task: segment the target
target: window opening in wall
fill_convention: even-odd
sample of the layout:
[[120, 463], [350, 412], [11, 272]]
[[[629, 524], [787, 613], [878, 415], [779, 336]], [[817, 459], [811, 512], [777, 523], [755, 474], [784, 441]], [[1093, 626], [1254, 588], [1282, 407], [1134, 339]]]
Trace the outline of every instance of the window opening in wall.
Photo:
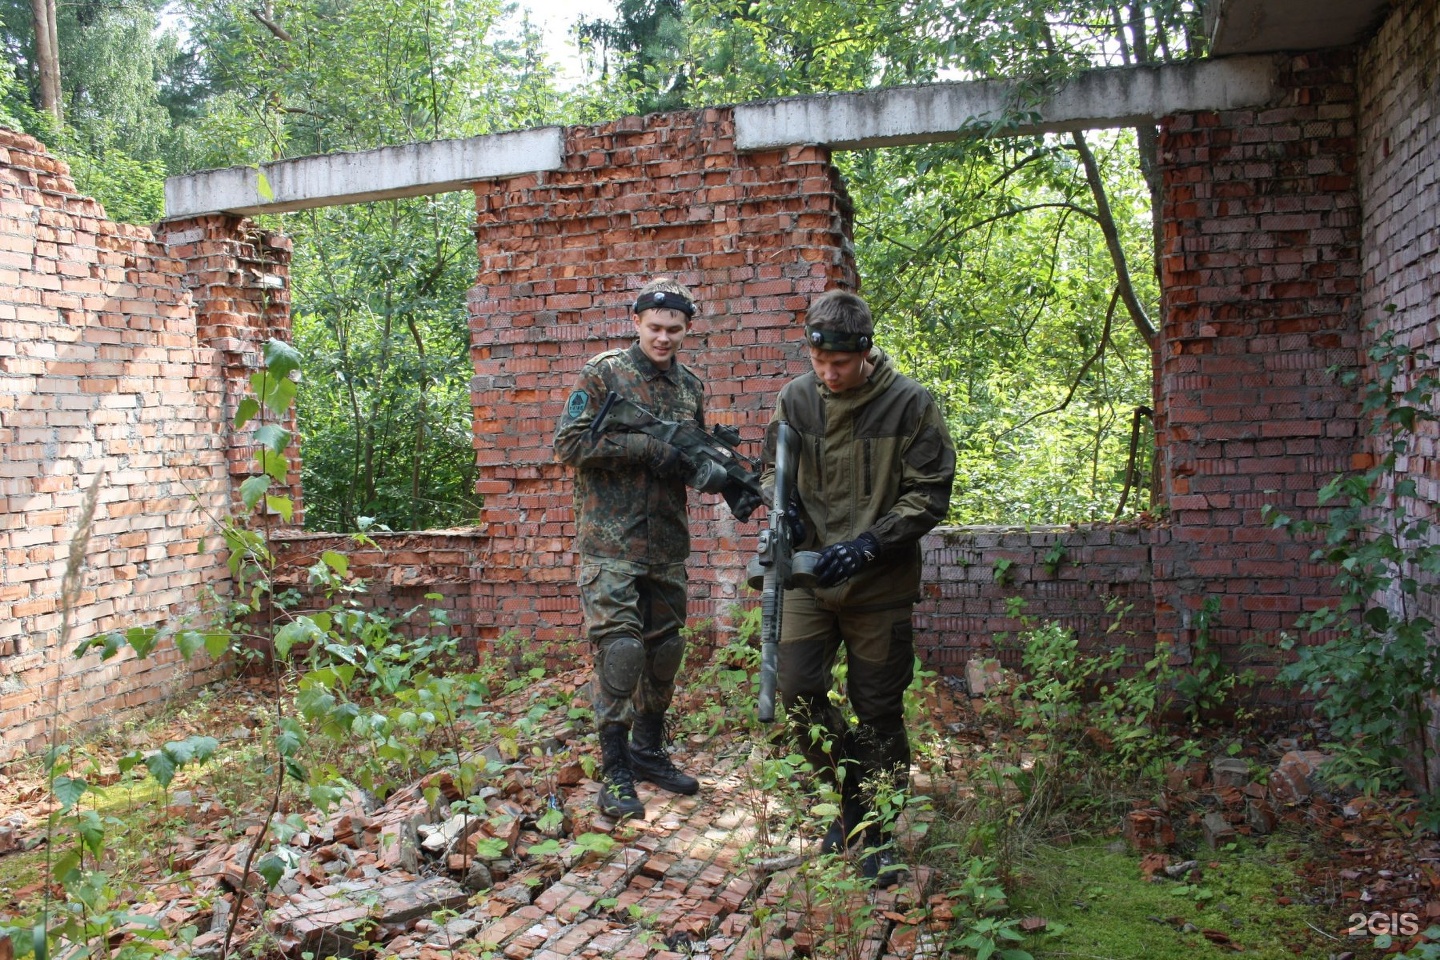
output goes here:
[[[877, 316], [877, 340], [903, 370], [925, 384], [945, 406], [957, 447], [958, 469], [949, 522], [967, 524], [1038, 524], [1110, 520], [1148, 509], [1153, 454], [1151, 345], [1134, 316], [1155, 317], [1158, 298], [1149, 189], [1140, 170], [1133, 130], [1088, 132], [1079, 145], [1073, 135], [979, 139], [947, 144], [868, 150], [836, 155], [855, 205], [855, 240], [864, 290]], [[1095, 161], [1133, 288], [1132, 309], [1128, 308], [1083, 161], [1082, 147]]]
[[394, 530], [430, 529], [474, 524], [479, 514], [470, 404], [471, 357], [466, 295], [477, 273], [472, 193], [465, 192], [328, 208], [286, 216], [284, 228], [296, 240], [292, 269], [294, 342], [305, 360], [296, 422], [303, 441], [303, 484], [307, 530], [351, 531], [364, 516]]

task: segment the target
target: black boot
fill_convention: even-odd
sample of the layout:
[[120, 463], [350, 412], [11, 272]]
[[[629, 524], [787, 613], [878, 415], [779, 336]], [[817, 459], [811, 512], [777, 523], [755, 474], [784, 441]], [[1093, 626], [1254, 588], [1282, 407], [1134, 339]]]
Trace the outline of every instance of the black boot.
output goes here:
[[637, 797], [627, 744], [629, 731], [621, 724], [608, 724], [601, 729], [599, 737], [602, 751], [602, 782], [598, 797], [598, 806], [601, 812], [616, 819], [634, 818], [645, 819], [645, 806]]
[[899, 861], [893, 836], [890, 831], [876, 824], [864, 829], [861, 839], [861, 875], [877, 889], [886, 889], [896, 885], [908, 875], [904, 865]]
[[679, 794], [692, 795], [699, 791], [699, 783], [697, 779], [683, 772], [674, 765], [665, 747], [663, 734], [664, 714], [636, 714], [631, 734], [631, 767], [636, 778], [653, 784], [663, 789]]
[[841, 811], [830, 823], [821, 843], [820, 852], [824, 854], [832, 854], [841, 852], [847, 849], [861, 837], [857, 830], [866, 818], [867, 811], [861, 799], [859, 787], [852, 782], [854, 773], [853, 768], [842, 786]]

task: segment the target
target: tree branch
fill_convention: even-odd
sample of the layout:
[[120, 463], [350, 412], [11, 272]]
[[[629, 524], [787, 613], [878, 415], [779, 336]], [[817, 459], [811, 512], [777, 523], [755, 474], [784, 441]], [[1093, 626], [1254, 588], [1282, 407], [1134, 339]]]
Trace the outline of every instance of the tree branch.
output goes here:
[[1096, 204], [1097, 221], [1101, 227], [1117, 278], [1117, 291], [1138, 331], [1153, 346], [1158, 331], [1140, 303], [1129, 273], [1128, 264], [1121, 242], [1098, 164], [1081, 131], [1072, 133], [1072, 138], [1085, 170], [1087, 181]]
[[271, 19], [267, 11], [260, 8], [251, 8], [249, 12], [277, 38], [286, 43], [293, 42], [293, 38], [286, 30]]
[[1034, 414], [1015, 426], [1003, 432], [998, 439], [1018, 431], [1041, 417], [1065, 410], [1072, 400], [1081, 382], [1091, 367], [1103, 357], [1110, 339], [1110, 334], [1113, 318], [1120, 295], [1119, 285], [1112, 295], [1105, 318], [1103, 330], [1096, 349], [1080, 368], [1070, 385], [1066, 396], [1062, 402], [1053, 407]]

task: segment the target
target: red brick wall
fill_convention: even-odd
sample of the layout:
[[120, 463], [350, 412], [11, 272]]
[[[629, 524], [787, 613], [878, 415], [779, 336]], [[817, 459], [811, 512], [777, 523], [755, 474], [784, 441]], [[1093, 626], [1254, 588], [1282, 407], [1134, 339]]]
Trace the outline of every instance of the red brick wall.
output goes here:
[[86, 487], [98, 473], [100, 482], [83, 584], [70, 615], [71, 644], [114, 627], [153, 623], [194, 608], [199, 588], [223, 576], [223, 563], [196, 550], [196, 538], [207, 525], [203, 511], [223, 504], [224, 441], [216, 429], [219, 371], [212, 352], [196, 347], [194, 312], [180, 280], [183, 268], [147, 230], [109, 223], [97, 203], [76, 195], [66, 167], [31, 138], [0, 129], [0, 440], [5, 452], [0, 477], [0, 731], [0, 760], [39, 746], [52, 715], [62, 727], [155, 701], [173, 684], [191, 679], [173, 667], [175, 652], [169, 646], [143, 665], [126, 656], [102, 664], [94, 654], [79, 660], [60, 647], [62, 578]]
[[[1153, 644], [1152, 543], [1158, 531], [1147, 526], [1092, 524], [1029, 528], [970, 527], [940, 528], [925, 539], [924, 598], [917, 608], [914, 620], [921, 659], [932, 669], [958, 676], [969, 658], [996, 658], [1009, 667], [1019, 666], [1021, 651], [1015, 637], [1026, 625], [1011, 613], [1011, 600], [1024, 600], [1022, 615], [1038, 623], [1056, 621], [1072, 631], [1087, 649], [1120, 645], [1147, 652]], [[997, 561], [1010, 561], [1003, 580], [997, 580]]]
[[311, 597], [297, 609], [312, 610], [325, 605], [308, 585], [307, 569], [319, 561], [324, 551], [335, 551], [348, 557], [350, 574], [366, 583], [364, 592], [343, 597], [362, 608], [395, 618], [417, 606], [423, 610], [396, 626], [401, 635], [415, 637], [429, 631], [428, 609], [443, 610], [449, 617], [462, 651], [473, 652], [480, 634], [473, 599], [484, 576], [482, 558], [487, 551], [488, 537], [478, 528], [459, 529], [369, 534], [367, 542], [357, 542], [349, 535], [291, 532], [279, 533], [272, 541], [279, 568], [275, 581], [278, 590], [296, 589]]
[[1175, 116], [1163, 124], [1161, 144], [1164, 183], [1163, 328], [1156, 369], [1157, 423], [1164, 501], [1170, 508], [1169, 541], [1155, 546], [1157, 633], [1183, 644], [1193, 640], [1193, 615], [1207, 596], [1219, 597], [1223, 608], [1215, 635], [1236, 657], [1244, 641], [1271, 642], [1302, 610], [1321, 603], [1331, 592], [1329, 572], [1307, 563], [1311, 547], [1265, 527], [1260, 508], [1269, 503], [1290, 514], [1313, 514], [1317, 491], [1332, 475], [1348, 469], [1359, 449], [1353, 397], [1325, 368], [1354, 365], [1360, 343], [1361, 221], [1356, 190], [1355, 66], [1353, 53], [1344, 51], [1293, 57], [1283, 72], [1279, 99], [1273, 108]]
[[[1397, 334], [1398, 341], [1430, 355], [1429, 374], [1436, 375], [1440, 353], [1440, 239], [1440, 85], [1440, 3], [1413, 0], [1398, 4], [1376, 37], [1366, 48], [1360, 60], [1361, 175], [1365, 231], [1365, 319]], [[1440, 502], [1440, 440], [1434, 423], [1424, 424], [1413, 452], [1402, 466], [1402, 473], [1415, 483], [1418, 497], [1432, 506]], [[1419, 597], [1421, 607], [1433, 622], [1440, 622], [1440, 602], [1433, 593]]]
[[[1429, 373], [1435, 375], [1440, 357], [1440, 232], [1440, 174], [1440, 19], [1440, 5], [1433, 0], [1409, 0], [1396, 4], [1377, 35], [1361, 54], [1359, 100], [1362, 203], [1366, 232], [1364, 252], [1366, 320], [1396, 333], [1398, 341], [1430, 355]], [[1431, 519], [1440, 500], [1440, 440], [1434, 423], [1423, 424], [1411, 455], [1401, 464], [1401, 473], [1415, 483], [1418, 499], [1429, 505]], [[1440, 597], [1422, 591], [1410, 609], [1440, 623]], [[1432, 703], [1431, 743], [1440, 738], [1440, 703]], [[1440, 789], [1440, 761], [1430, 761], [1429, 788]]]
[[[575, 636], [580, 622], [575, 583], [570, 471], [552, 460], [551, 435], [565, 399], [586, 358], [634, 339], [629, 307], [638, 288], [655, 275], [672, 275], [691, 288], [699, 307], [682, 358], [706, 383], [709, 421], [737, 426], [756, 454], [778, 387], [805, 368], [795, 326], [811, 296], [839, 282], [853, 282], [848, 202], [826, 151], [815, 146], [741, 156], [733, 150], [733, 117], [727, 109], [636, 117], [566, 131], [564, 170], [485, 183], [476, 188], [480, 274], [471, 294], [475, 430], [486, 526], [493, 542], [479, 608], [485, 637], [513, 627], [543, 640]], [[723, 618], [742, 593], [741, 580], [759, 523], [736, 524], [718, 496], [692, 497], [691, 619]]]
[[[288, 341], [290, 328], [289, 266], [293, 244], [288, 237], [257, 230], [245, 219], [226, 214], [164, 221], [160, 234], [171, 254], [185, 262], [185, 286], [191, 291], [197, 317], [197, 341], [218, 350], [222, 373], [221, 424], [228, 440], [226, 454], [232, 493], [231, 508], [237, 516], [247, 513], [239, 495], [239, 483], [260, 471], [256, 458], [258, 449], [246, 439], [263, 423], [274, 418], [268, 410], [237, 432], [233, 425], [240, 400], [255, 393], [249, 379], [263, 364], [263, 343], [272, 337]], [[297, 528], [303, 523], [298, 442], [287, 449], [291, 467], [286, 489], [272, 488], [272, 495], [290, 495], [294, 506], [292, 521]], [[282, 423], [294, 432], [293, 414]]]

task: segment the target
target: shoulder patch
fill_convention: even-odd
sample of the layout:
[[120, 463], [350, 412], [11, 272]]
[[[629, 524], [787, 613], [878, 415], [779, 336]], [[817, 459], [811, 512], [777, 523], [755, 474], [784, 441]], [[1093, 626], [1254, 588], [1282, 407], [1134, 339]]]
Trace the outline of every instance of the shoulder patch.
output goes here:
[[583, 391], [576, 391], [569, 396], [565, 408], [565, 419], [574, 420], [583, 414], [589, 405], [589, 395]]

